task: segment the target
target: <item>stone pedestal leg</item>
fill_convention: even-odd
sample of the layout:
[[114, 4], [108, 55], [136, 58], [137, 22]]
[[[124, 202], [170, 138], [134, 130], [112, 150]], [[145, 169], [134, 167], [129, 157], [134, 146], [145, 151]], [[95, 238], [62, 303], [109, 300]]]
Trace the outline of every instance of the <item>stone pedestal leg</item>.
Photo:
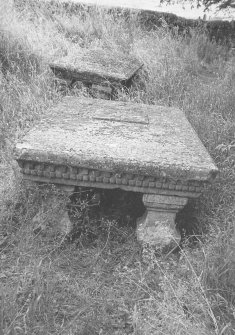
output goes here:
[[[73, 225], [69, 217], [68, 212], [64, 206], [58, 208], [58, 198], [53, 195], [47, 197], [47, 199], [43, 202], [41, 207], [38, 213], [34, 217], [32, 221], [35, 227], [34, 229], [34, 233], [45, 232], [48, 228], [55, 232], [59, 232], [65, 235], [67, 235], [72, 231]], [[64, 192], [69, 196], [73, 193], [75, 188], [74, 186], [60, 185], [56, 185], [58, 189], [60, 189]]]
[[146, 207], [146, 211], [142, 217], [137, 220], [137, 238], [140, 242], [145, 243], [152, 246], [157, 249], [162, 249], [165, 247], [173, 247], [178, 245], [181, 238], [179, 233], [176, 229], [175, 224], [175, 219], [176, 213], [186, 205], [188, 199], [183, 197], [171, 196], [164, 195], [144, 194], [143, 197], [143, 202]]

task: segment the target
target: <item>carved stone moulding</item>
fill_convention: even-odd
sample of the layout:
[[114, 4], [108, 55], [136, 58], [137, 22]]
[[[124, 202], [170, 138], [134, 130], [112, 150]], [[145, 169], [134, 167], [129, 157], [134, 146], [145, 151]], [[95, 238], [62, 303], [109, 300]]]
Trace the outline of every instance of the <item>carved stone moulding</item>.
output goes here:
[[185, 196], [194, 198], [199, 196], [206, 184], [205, 182], [197, 181], [172, 180], [135, 174], [125, 173], [118, 173], [110, 171], [104, 171], [80, 167], [75, 167], [41, 163], [30, 161], [18, 160], [19, 165], [24, 178], [40, 182], [79, 186], [84, 186], [102, 188], [118, 188], [135, 192], [150, 193], [167, 194], [182, 195], [182, 192]]

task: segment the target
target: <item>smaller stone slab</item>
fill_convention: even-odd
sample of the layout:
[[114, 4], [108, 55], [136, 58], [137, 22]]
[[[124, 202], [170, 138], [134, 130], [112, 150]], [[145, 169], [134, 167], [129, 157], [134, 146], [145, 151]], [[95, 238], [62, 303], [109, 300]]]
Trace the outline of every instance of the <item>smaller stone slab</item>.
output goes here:
[[106, 50], [85, 50], [79, 49], [78, 53], [73, 58], [69, 57], [65, 57], [58, 60], [54, 61], [49, 64], [55, 75], [66, 80], [75, 81], [79, 81], [89, 86], [93, 85], [92, 88], [95, 91], [102, 91], [106, 94], [111, 94], [112, 86], [121, 85], [127, 86], [130, 84], [131, 80], [136, 73], [144, 64], [140, 62], [135, 58], [119, 52], [113, 52]]
[[213, 180], [218, 170], [210, 156], [181, 110], [175, 108], [93, 99], [81, 99], [74, 97], [65, 97], [63, 101], [49, 111], [44, 119], [35, 127], [16, 145], [15, 154], [23, 175], [25, 179], [46, 183], [51, 183], [70, 186], [79, 186], [112, 189], [117, 188], [125, 190], [143, 193], [143, 202], [146, 207], [146, 213], [138, 222], [137, 237], [142, 241], [156, 245], [169, 244], [171, 240], [179, 242], [180, 236], [176, 231], [174, 222], [176, 213], [187, 203], [188, 198], [197, 198], [201, 193], [205, 185]]

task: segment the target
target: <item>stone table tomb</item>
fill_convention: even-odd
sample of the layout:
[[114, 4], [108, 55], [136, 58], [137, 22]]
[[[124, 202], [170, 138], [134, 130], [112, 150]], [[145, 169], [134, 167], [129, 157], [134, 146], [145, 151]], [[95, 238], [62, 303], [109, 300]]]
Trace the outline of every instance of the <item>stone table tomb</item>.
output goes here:
[[106, 50], [90, 50], [84, 51], [84, 49], [79, 49], [78, 54], [72, 57], [67, 57], [54, 61], [49, 64], [54, 74], [60, 78], [67, 80], [72, 85], [76, 82], [81, 82], [90, 89], [93, 94], [97, 92], [103, 95], [103, 97], [107, 98], [111, 97], [117, 87], [123, 86], [130, 87], [133, 77], [143, 65], [142, 63], [132, 56], [125, 55], [119, 52], [113, 52]]
[[185, 206], [189, 198], [197, 198], [203, 190], [204, 186], [213, 180], [217, 173], [216, 166], [182, 111], [176, 108], [138, 104], [108, 100], [88, 99], [81, 99], [74, 97], [65, 97], [63, 101], [49, 111], [44, 119], [26, 134], [24, 138], [16, 146], [16, 158], [20, 166], [24, 178], [35, 182], [52, 183], [73, 189], [77, 186], [110, 189], [118, 188], [126, 191], [141, 192], [146, 210], [144, 216], [138, 219], [137, 236], [139, 240], [159, 247], [163, 247], [172, 243], [179, 243], [180, 237], [175, 228], [175, 217], [177, 212]]

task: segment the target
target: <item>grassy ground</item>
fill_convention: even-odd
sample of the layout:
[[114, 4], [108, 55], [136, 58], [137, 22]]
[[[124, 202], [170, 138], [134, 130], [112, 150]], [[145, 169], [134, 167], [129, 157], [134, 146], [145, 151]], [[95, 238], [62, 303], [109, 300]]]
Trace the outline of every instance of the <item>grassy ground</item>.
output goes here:
[[[12, 2], [1, 0], [0, 6], [0, 218], [0, 335], [30, 334], [119, 334], [133, 334], [138, 335], [161, 334], [194, 335], [202, 334], [233, 335], [235, 330], [235, 294], [232, 279], [231, 239], [235, 217], [235, 172], [234, 168], [235, 98], [235, 63], [224, 48], [209, 42], [205, 35], [192, 32], [192, 39], [171, 33], [166, 25], [161, 29], [149, 32], [141, 30], [134, 17], [127, 22], [118, 14], [109, 15], [100, 10], [74, 15], [60, 7], [39, 6], [38, 1], [18, 1], [17, 12]], [[182, 108], [221, 171], [215, 183], [207, 189], [199, 201], [192, 203], [177, 217], [177, 223], [184, 237], [184, 248], [178, 253], [156, 257], [148, 248], [143, 259], [140, 245], [135, 241], [135, 218], [143, 210], [139, 195], [117, 192], [100, 194], [102, 202], [98, 207], [94, 201], [94, 194], [88, 190], [78, 193], [70, 203], [70, 212], [75, 228], [73, 236], [69, 239], [55, 229], [59, 209], [64, 206], [68, 200], [64, 194], [55, 194], [57, 201], [45, 212], [48, 229], [43, 233], [37, 232], [32, 220], [45, 199], [56, 190], [39, 188], [22, 182], [13, 155], [14, 143], [36, 122], [41, 119], [48, 107], [62, 98], [64, 92], [58, 91], [52, 74], [46, 65], [48, 60], [68, 56], [72, 60], [76, 52], [83, 48], [95, 49], [100, 48], [133, 55], [145, 63], [145, 69], [136, 80], [132, 90], [119, 92], [118, 99], [153, 104], [173, 105]], [[83, 95], [84, 91], [78, 88], [67, 89], [69, 94]]]

